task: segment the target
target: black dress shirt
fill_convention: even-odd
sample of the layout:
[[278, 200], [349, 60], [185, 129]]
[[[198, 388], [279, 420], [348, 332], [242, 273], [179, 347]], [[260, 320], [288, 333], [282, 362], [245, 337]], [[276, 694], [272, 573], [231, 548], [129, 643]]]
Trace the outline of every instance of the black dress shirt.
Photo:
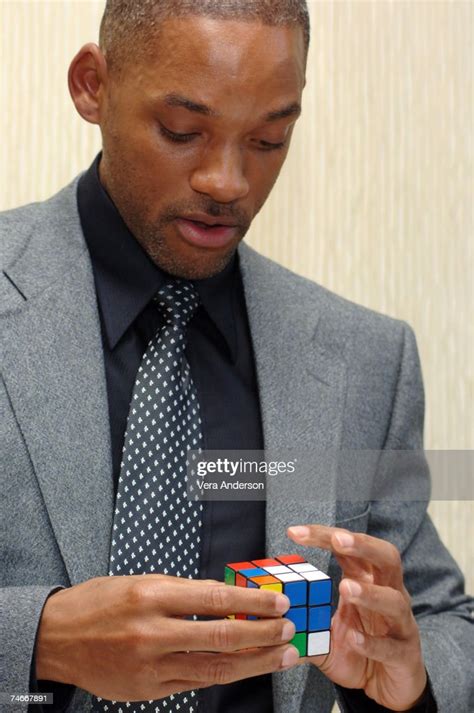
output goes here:
[[[152, 261], [129, 230], [100, 181], [98, 168], [101, 157], [100, 152], [89, 169], [81, 178], [78, 185], [78, 205], [82, 227], [91, 257], [100, 317], [109, 409], [114, 490], [116, 495], [127, 419], [135, 378], [146, 347], [162, 324], [161, 314], [151, 300], [169, 276]], [[237, 252], [230, 264], [215, 277], [194, 281], [202, 302], [189, 324], [186, 352], [200, 400], [203, 442], [203, 449], [263, 449], [264, 445], [254, 358]], [[200, 577], [222, 580], [225, 562], [262, 558], [265, 554], [265, 502], [233, 501], [204, 503], [201, 554]], [[215, 686], [199, 691], [201, 713], [269, 713], [273, 712], [271, 676], [267, 674], [224, 686]], [[56, 703], [48, 713], [65, 710], [74, 687], [45, 681], [35, 682], [33, 656], [31, 690], [54, 691]], [[358, 691], [346, 691], [352, 713], [383, 712], [382, 707], [369, 708], [370, 700]], [[417, 713], [427, 713], [432, 709], [416, 708]]]

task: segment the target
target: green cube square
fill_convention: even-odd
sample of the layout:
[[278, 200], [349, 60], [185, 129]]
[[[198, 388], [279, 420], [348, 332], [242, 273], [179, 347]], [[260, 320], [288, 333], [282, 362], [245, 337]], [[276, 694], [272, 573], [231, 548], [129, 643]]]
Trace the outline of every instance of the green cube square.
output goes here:
[[235, 585], [235, 571], [232, 569], [226, 566], [225, 568], [225, 572], [224, 577], [225, 584], [233, 586]]
[[307, 633], [303, 632], [304, 633], [296, 633], [292, 640], [289, 643], [297, 648], [299, 652], [301, 657], [307, 656]]

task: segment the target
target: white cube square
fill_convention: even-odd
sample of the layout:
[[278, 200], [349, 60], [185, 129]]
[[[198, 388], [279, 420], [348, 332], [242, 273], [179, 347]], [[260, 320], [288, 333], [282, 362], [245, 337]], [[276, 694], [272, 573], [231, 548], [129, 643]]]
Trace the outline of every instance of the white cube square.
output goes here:
[[319, 570], [314, 571], [302, 572], [301, 575], [308, 581], [315, 581], [329, 579], [329, 576], [323, 572]]
[[320, 655], [329, 653], [330, 647], [330, 631], [324, 631], [320, 632], [313, 632], [308, 634], [308, 646], [307, 655], [310, 656]]
[[289, 574], [280, 574], [276, 575], [279, 580], [285, 583], [292, 582], [301, 581], [305, 581], [303, 577], [299, 574], [295, 573], [291, 573]]
[[291, 569], [296, 572], [313, 571], [318, 569], [315, 566], [310, 564], [306, 562], [307, 563], [302, 563], [294, 564], [290, 565]]
[[263, 569], [269, 573], [273, 575], [282, 574], [286, 574], [291, 573], [291, 569], [283, 565], [279, 566], [274, 566], [264, 567]]

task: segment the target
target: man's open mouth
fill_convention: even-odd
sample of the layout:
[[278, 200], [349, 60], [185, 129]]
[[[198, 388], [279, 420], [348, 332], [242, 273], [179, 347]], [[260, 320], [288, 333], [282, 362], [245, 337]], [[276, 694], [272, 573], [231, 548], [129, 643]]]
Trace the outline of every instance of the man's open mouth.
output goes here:
[[223, 247], [235, 239], [238, 231], [239, 226], [219, 223], [211, 224], [199, 220], [183, 218], [179, 218], [175, 221], [182, 237], [189, 243], [195, 246], [209, 248], [216, 248]]

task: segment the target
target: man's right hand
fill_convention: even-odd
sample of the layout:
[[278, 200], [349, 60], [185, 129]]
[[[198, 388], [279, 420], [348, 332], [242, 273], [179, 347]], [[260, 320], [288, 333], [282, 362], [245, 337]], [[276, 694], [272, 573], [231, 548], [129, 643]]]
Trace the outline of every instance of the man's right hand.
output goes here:
[[[272, 591], [229, 586], [215, 580], [199, 580], [151, 574], [142, 575], [98, 577], [54, 593], [45, 603], [40, 621], [36, 649], [36, 678], [75, 685], [99, 697], [116, 701], [156, 700], [174, 693], [226, 683], [288, 668], [299, 662], [298, 650], [286, 643], [294, 636], [294, 624], [281, 616], [290, 606], [286, 596]], [[233, 613], [251, 614], [264, 619], [248, 621], [220, 618]], [[195, 614], [217, 618], [211, 621], [197, 621], [185, 619]]]

